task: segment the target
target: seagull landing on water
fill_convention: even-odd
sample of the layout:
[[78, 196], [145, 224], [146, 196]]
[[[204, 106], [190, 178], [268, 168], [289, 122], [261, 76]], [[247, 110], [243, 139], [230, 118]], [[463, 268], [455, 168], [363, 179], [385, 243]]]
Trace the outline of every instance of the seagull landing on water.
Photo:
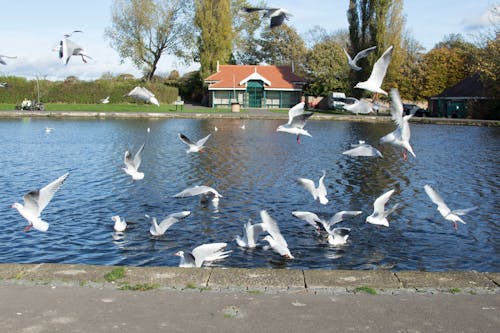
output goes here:
[[178, 198], [188, 197], [192, 196], [201, 195], [200, 202], [205, 206], [211, 199], [213, 206], [217, 207], [219, 202], [219, 198], [223, 198], [214, 188], [207, 186], [203, 185], [201, 186], [195, 186], [184, 190], [174, 195], [173, 197]]
[[210, 243], [201, 245], [195, 248], [190, 252], [179, 251], [174, 254], [180, 257], [179, 267], [184, 267], [188, 268], [195, 267], [202, 267], [204, 262], [210, 262], [223, 259], [229, 256], [232, 251], [222, 251], [227, 245], [227, 243]]
[[379, 150], [361, 140], [360, 139], [359, 144], [351, 144], [352, 148], [344, 152], [341, 154], [353, 157], [357, 157], [361, 156], [366, 157], [378, 157], [382, 158], [383, 156]]
[[333, 226], [345, 220], [346, 219], [355, 217], [363, 213], [360, 211], [340, 211], [333, 215], [330, 219], [326, 220], [321, 218], [316, 214], [311, 212], [305, 211], [293, 211], [292, 214], [294, 216], [305, 221], [315, 228], [317, 233], [319, 234], [322, 228], [323, 229], [330, 234]]
[[189, 148], [186, 152], [186, 153], [197, 152], [203, 152], [204, 145], [211, 135], [212, 134], [210, 134], [203, 138], [195, 142], [191, 141], [187, 136], [181, 133], [177, 133], [180, 140], [186, 144]]
[[[189, 211], [182, 211], [182, 212], [170, 214], [158, 224], [156, 219], [155, 217], [151, 217], [151, 221], [150, 234], [154, 236], [163, 236], [170, 226], [184, 218], [190, 215], [192, 213]], [[148, 218], [150, 218], [150, 216], [148, 215], [144, 215]]]
[[122, 232], [126, 230], [127, 226], [125, 219], [122, 219], [120, 216], [116, 215], [114, 216], [112, 216], [111, 219], [115, 222], [113, 227], [116, 232]]
[[367, 81], [359, 82], [356, 84], [354, 88], [358, 88], [366, 90], [377, 94], [378, 93], [385, 95], [388, 93], [381, 89], [381, 86], [387, 71], [387, 69], [390, 63], [393, 49], [393, 46], [390, 46], [383, 54], [375, 63], [372, 70], [370, 77]]
[[129, 151], [126, 151], [124, 156], [124, 160], [125, 168], [122, 169], [127, 173], [127, 174], [131, 176], [133, 180], [140, 180], [144, 178], [144, 173], [138, 171], [142, 161], [142, 154], [145, 144], [142, 144], [142, 145], [136, 153], [133, 158]]
[[374, 210], [372, 214], [366, 218], [366, 222], [377, 225], [381, 225], [389, 227], [389, 224], [387, 218], [398, 206], [398, 204], [395, 205], [390, 209], [386, 211], [385, 209], [385, 205], [390, 198], [394, 191], [393, 189], [378, 197], [375, 201], [373, 205], [374, 206]]
[[267, 212], [265, 209], [260, 212], [261, 219], [264, 226], [265, 231], [269, 233], [269, 235], [265, 236], [263, 240], [267, 241], [272, 249], [279, 254], [284, 257], [288, 259], [294, 259], [288, 247], [288, 245], [281, 233], [277, 223]]
[[315, 187], [315, 185], [313, 181], [309, 179], [304, 178], [300, 178], [297, 180], [299, 184], [303, 186], [307, 191], [311, 193], [314, 199], [314, 200], [318, 199], [320, 203], [324, 205], [328, 203], [328, 199], [326, 198], [327, 192], [326, 187], [324, 183], [324, 179], [326, 175], [326, 171], [323, 171], [323, 175], [320, 178], [318, 182], [318, 187]]
[[37, 230], [45, 232], [49, 229], [49, 224], [41, 219], [41, 213], [51, 200], [55, 194], [68, 177], [70, 173], [66, 173], [54, 181], [39, 190], [34, 190], [24, 195], [24, 205], [16, 202], [10, 207], [17, 209], [20, 214], [30, 223], [25, 227], [24, 231], [29, 231], [32, 227]]
[[457, 222], [462, 222], [460, 223], [467, 224], [459, 216], [464, 215], [478, 207], [473, 207], [465, 209], [451, 210], [447, 205], [442, 198], [431, 186], [426, 184], [424, 187], [425, 191], [433, 203], [437, 204], [437, 209], [443, 217], [447, 220], [452, 222], [456, 231], [458, 228]]
[[411, 134], [409, 123], [409, 121], [414, 114], [403, 115], [403, 107], [398, 90], [396, 89], [391, 89], [390, 94], [392, 102], [391, 109], [391, 114], [392, 118], [397, 125], [396, 130], [386, 135], [380, 139], [381, 144], [388, 143], [397, 147], [401, 147], [403, 154], [403, 158], [406, 162], [407, 158], [407, 154], [406, 151], [410, 152], [415, 158], [416, 156], [409, 142]]
[[257, 245], [257, 240], [259, 235], [265, 231], [264, 223], [260, 223], [252, 224], [250, 218], [244, 226], [244, 232], [243, 237], [236, 236], [236, 241], [239, 246], [245, 248], [255, 248]]
[[304, 108], [306, 103], [302, 102], [296, 105], [290, 109], [288, 113], [289, 119], [287, 123], [279, 126], [277, 129], [278, 132], [284, 132], [297, 135], [297, 143], [300, 143], [300, 134], [312, 137], [307, 130], [304, 130], [304, 127], [309, 117], [310, 117], [314, 114], [311, 112], [305, 112]]
[[353, 60], [347, 52], [344, 47], [343, 50], [348, 59], [348, 63], [351, 68], [352, 69], [356, 71], [360, 71], [362, 68], [357, 65], [357, 62], [361, 59], [366, 57], [377, 48], [374, 46], [369, 48], [368, 48], [361, 51], [357, 53]]
[[285, 20], [289, 20], [292, 14], [286, 10], [282, 8], [259, 7], [243, 7], [240, 12], [246, 13], [250, 13], [258, 11], [263, 11], [265, 12], [263, 16], [265, 18], [270, 18], [270, 28], [274, 28], [279, 26], [283, 24]]
[[368, 102], [361, 100], [359, 100], [352, 104], [347, 104], [343, 106], [343, 109], [348, 111], [357, 115], [360, 114], [368, 114], [373, 112], [372, 107]]
[[0, 64], [4, 65], [8, 65], [7, 64], [4, 59], [4, 58], [13, 59], [17, 58], [16, 56], [12, 56], [0, 55]]

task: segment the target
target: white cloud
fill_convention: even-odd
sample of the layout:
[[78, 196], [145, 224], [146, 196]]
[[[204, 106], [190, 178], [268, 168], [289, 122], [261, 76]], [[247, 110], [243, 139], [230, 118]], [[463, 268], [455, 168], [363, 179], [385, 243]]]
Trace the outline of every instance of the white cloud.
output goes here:
[[492, 5], [485, 10], [482, 14], [465, 18], [463, 22], [466, 30], [475, 30], [480, 29], [487, 26], [500, 24], [500, 5]]

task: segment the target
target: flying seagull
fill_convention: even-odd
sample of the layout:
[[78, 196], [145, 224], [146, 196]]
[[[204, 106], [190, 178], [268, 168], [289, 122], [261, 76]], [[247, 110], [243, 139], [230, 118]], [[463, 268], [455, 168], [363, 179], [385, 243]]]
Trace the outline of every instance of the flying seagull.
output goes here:
[[116, 215], [111, 217], [114, 222], [114, 230], [117, 232], [122, 232], [126, 230], [127, 226], [126, 220], [119, 217], [121, 216]]
[[135, 88], [131, 90], [128, 94], [124, 95], [127, 96], [132, 97], [138, 100], [144, 101], [144, 102], [153, 104], [159, 107], [160, 105], [154, 94], [148, 90], [144, 87], [142, 87], [136, 86]]
[[317, 233], [319, 233], [321, 229], [320, 226], [327, 232], [330, 234], [332, 231], [332, 227], [337, 224], [345, 220], [346, 219], [355, 217], [363, 213], [360, 211], [340, 211], [333, 215], [330, 219], [326, 220], [321, 218], [316, 214], [311, 212], [303, 211], [293, 211], [292, 215], [307, 222], [315, 228]]
[[25, 227], [24, 231], [29, 231], [32, 227], [37, 230], [45, 232], [49, 229], [49, 224], [41, 219], [40, 215], [43, 210], [48, 204], [69, 175], [69, 173], [66, 173], [51, 183], [40, 189], [31, 191], [24, 195], [24, 205], [16, 202], [10, 207], [17, 209], [20, 214], [30, 223]]
[[[154, 236], [163, 236], [170, 226], [177, 222], [181, 219], [186, 217], [190, 215], [192, 213], [189, 211], [182, 211], [182, 212], [170, 214], [158, 224], [156, 219], [155, 217], [151, 217], [151, 221], [150, 234]], [[146, 215], [147, 218], [150, 218], [150, 215]]]
[[277, 223], [267, 212], [265, 209], [260, 212], [261, 219], [265, 230], [269, 235], [265, 236], [263, 240], [267, 241], [272, 249], [279, 254], [284, 257], [288, 259], [292, 259], [294, 258], [289, 250], [288, 245], [281, 233]]
[[284, 132], [297, 135], [297, 143], [300, 143], [300, 134], [312, 137], [307, 130], [303, 129], [309, 117], [313, 115], [312, 111], [306, 113], [304, 109], [305, 103], [301, 102], [296, 105], [290, 109], [288, 113], [289, 119], [287, 123], [279, 126], [276, 130], [280, 132]]
[[343, 152], [342, 153], [342, 154], [353, 157], [357, 157], [361, 156], [366, 157], [378, 157], [382, 158], [383, 156], [379, 150], [361, 140], [359, 144], [352, 145], [350, 146], [355, 146], [354, 147], [350, 149]]
[[230, 251], [222, 251], [227, 245], [227, 243], [211, 243], [207, 244], [204, 244], [194, 248], [191, 252], [178, 251], [174, 254], [180, 257], [179, 267], [202, 267], [204, 262], [209, 262], [218, 260], [223, 259], [229, 256]]
[[4, 59], [5, 58], [13, 59], [17, 58], [16, 56], [12, 56], [0, 55], [0, 64], [4, 65], [8, 65], [7, 64]]
[[373, 112], [371, 105], [369, 103], [365, 101], [359, 100], [352, 104], [345, 104], [342, 108], [346, 110], [357, 115], [358, 114], [368, 114], [372, 112]]
[[447, 205], [439, 194], [439, 193], [434, 190], [431, 186], [426, 184], [424, 187], [425, 191], [433, 203], [437, 204], [437, 209], [444, 218], [449, 221], [453, 222], [455, 231], [458, 227], [457, 222], [462, 222], [460, 223], [467, 224], [459, 216], [464, 215], [478, 207], [473, 207], [465, 209], [451, 210]]
[[259, 7], [243, 7], [242, 10], [243, 13], [250, 13], [258, 11], [264, 11], [263, 18], [270, 18], [270, 28], [278, 27], [283, 24], [285, 19], [288, 20], [293, 15], [286, 10], [282, 8]]
[[395, 205], [390, 209], [386, 211], [385, 209], [385, 205], [395, 190], [393, 189], [378, 197], [375, 201], [373, 205], [374, 206], [374, 210], [372, 214], [366, 218], [366, 222], [377, 225], [381, 225], [389, 227], [389, 224], [387, 218], [398, 206], [398, 204]]
[[127, 173], [127, 174], [131, 176], [133, 180], [140, 180], [144, 178], [144, 173], [138, 171], [142, 161], [142, 154], [144, 147], [145, 144], [142, 144], [138, 151], [136, 153], [133, 158], [129, 151], [126, 151], [124, 156], [124, 160], [125, 168], [122, 169]]
[[100, 99], [100, 103], [103, 104], [108, 104], [109, 102], [109, 100], [110, 96], [108, 96], [102, 99]]
[[250, 219], [244, 225], [243, 232], [244, 230], [243, 236], [236, 236], [236, 241], [239, 246], [245, 248], [255, 248], [257, 244], [257, 240], [259, 235], [265, 231], [264, 223], [260, 223], [252, 224]]
[[221, 194], [211, 187], [203, 185], [199, 186], [198, 185], [193, 187], [186, 189], [174, 195], [173, 197], [178, 198], [188, 197], [192, 196], [201, 195], [201, 199], [200, 200], [202, 204], [207, 204], [210, 199], [215, 207], [217, 207], [219, 200], [222, 196]]
[[73, 33], [83, 33], [83, 31], [79, 30], [75, 30], [70, 33], [64, 34], [64, 37], [67, 38], [71, 37]]
[[[54, 51], [58, 51], [59, 57], [66, 66], [72, 56], [81, 56], [83, 62], [87, 64], [87, 58], [92, 59], [84, 50], [82, 47], [69, 39], [68, 38], [72, 34], [65, 34], [63, 39], [59, 42], [59, 46], [53, 49]], [[73, 31], [76, 32], [82, 32], [80, 31]]]
[[197, 152], [203, 152], [204, 145], [211, 135], [212, 134], [210, 134], [203, 138], [195, 142], [191, 141], [187, 136], [181, 133], [178, 133], [178, 136], [181, 141], [185, 143], [189, 147], [186, 153]]
[[362, 68], [357, 65], [357, 62], [361, 59], [366, 57], [377, 48], [374, 46], [369, 48], [368, 48], [361, 51], [357, 53], [353, 60], [347, 52], [344, 47], [343, 50], [348, 59], [348, 63], [351, 68], [356, 71], [360, 71]]
[[398, 90], [396, 89], [391, 89], [390, 96], [392, 101], [391, 108], [391, 112], [392, 118], [397, 125], [396, 130], [386, 135], [380, 139], [381, 144], [388, 143], [397, 147], [401, 147], [403, 151], [403, 156], [404, 160], [407, 160], [407, 155], [406, 151], [410, 152], [415, 158], [416, 156], [409, 142], [411, 133], [409, 123], [409, 121], [414, 114], [403, 115], [403, 107]]
[[387, 69], [390, 63], [393, 50], [393, 46], [390, 46], [383, 54], [375, 63], [372, 70], [371, 74], [367, 81], [359, 82], [353, 87], [367, 90], [377, 94], [378, 93], [385, 95], [388, 93], [381, 89], [381, 86], [387, 71]]
[[300, 178], [297, 180], [299, 184], [303, 186], [307, 191], [311, 193], [314, 199], [314, 200], [318, 199], [320, 203], [324, 205], [328, 203], [328, 199], [326, 198], [327, 192], [324, 182], [324, 179], [326, 175], [326, 173], [323, 169], [323, 174], [320, 178], [318, 182], [318, 187], [315, 187], [315, 185], [313, 181], [309, 179], [304, 178]]
[[0, 88], [5, 88], [9, 87], [9, 84], [6, 82], [0, 82]]

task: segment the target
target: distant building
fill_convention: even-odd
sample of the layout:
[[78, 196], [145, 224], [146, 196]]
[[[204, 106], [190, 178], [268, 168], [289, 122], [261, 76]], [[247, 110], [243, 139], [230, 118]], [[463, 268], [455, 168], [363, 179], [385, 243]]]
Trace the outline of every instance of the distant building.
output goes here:
[[459, 118], [466, 118], [469, 114], [467, 108], [469, 102], [490, 99], [486, 95], [486, 91], [478, 73], [464, 79], [453, 86], [446, 89], [438, 95], [429, 98], [429, 104], [428, 108], [431, 116], [436, 117]]
[[204, 80], [208, 85], [209, 99], [209, 105], [213, 107], [225, 107], [237, 102], [243, 107], [258, 108], [289, 108], [301, 101], [303, 87], [306, 81], [293, 72], [293, 66], [251, 65], [217, 65], [217, 72], [211, 75]]

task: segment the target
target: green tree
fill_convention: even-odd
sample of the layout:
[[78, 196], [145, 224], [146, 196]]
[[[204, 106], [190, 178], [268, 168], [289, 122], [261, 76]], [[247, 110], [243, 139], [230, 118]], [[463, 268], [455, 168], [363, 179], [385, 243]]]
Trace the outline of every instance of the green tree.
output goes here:
[[425, 48], [407, 32], [403, 39], [401, 51], [402, 53], [402, 64], [400, 67], [401, 74], [398, 83], [398, 88], [402, 98], [409, 99], [415, 101], [422, 98], [421, 93], [423, 76], [422, 67], [422, 62], [425, 52]]
[[199, 33], [197, 40], [197, 45], [199, 56], [201, 78], [205, 78], [216, 71], [216, 65], [218, 60], [221, 64], [227, 64], [230, 60], [232, 52], [232, 43], [233, 37], [231, 11], [230, 0], [195, 0], [195, 17], [194, 21]]
[[151, 80], [154, 76], [160, 58], [165, 54], [172, 54], [182, 57], [188, 57], [186, 50], [190, 50], [191, 33], [192, 29], [188, 15], [188, 9], [192, 7], [191, 1], [185, 0], [114, 0], [112, 7], [112, 26], [105, 29], [105, 37], [110, 40], [110, 45], [116, 50], [122, 59], [131, 59], [135, 66], [143, 71], [146, 79]]
[[[233, 30], [234, 34], [233, 43], [233, 58], [235, 63], [242, 64], [258, 64], [260, 61], [259, 46], [258, 42], [259, 38], [258, 32], [262, 25], [262, 16], [260, 12], [246, 13], [241, 13], [241, 8], [251, 6], [251, 4], [246, 0], [231, 0], [231, 7], [233, 22]], [[265, 2], [260, 2], [259, 4], [255, 4], [256, 7], [265, 7]]]

